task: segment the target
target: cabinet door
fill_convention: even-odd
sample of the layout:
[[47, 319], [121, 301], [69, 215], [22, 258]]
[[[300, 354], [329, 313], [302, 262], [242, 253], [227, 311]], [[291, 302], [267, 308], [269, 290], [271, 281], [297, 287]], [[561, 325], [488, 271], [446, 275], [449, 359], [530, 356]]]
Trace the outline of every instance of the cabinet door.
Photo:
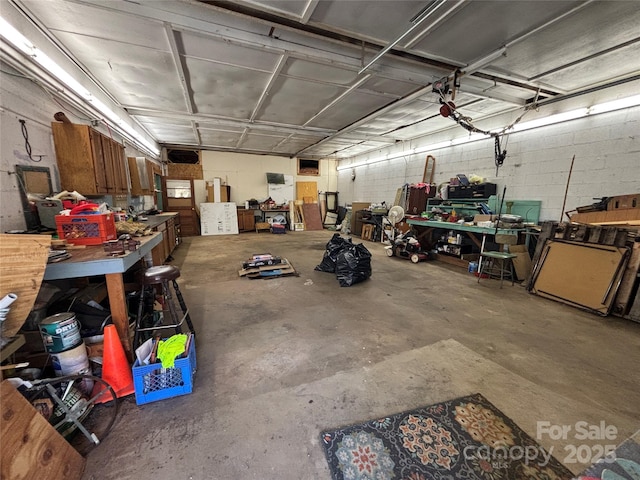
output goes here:
[[101, 135], [101, 140], [105, 161], [105, 167], [107, 182], [107, 188], [109, 193], [114, 194], [122, 194], [127, 193], [128, 185], [124, 163], [124, 147], [106, 136]]
[[238, 231], [241, 232], [245, 231], [245, 227], [244, 210], [240, 209], [237, 209], [237, 211]]
[[113, 158], [113, 153], [111, 147], [111, 140], [103, 135], [99, 133], [102, 146], [102, 150], [104, 155], [104, 159], [106, 179], [107, 189], [108, 193], [114, 194], [117, 193], [117, 182], [116, 175], [115, 166]]
[[129, 186], [125, 164], [124, 146], [115, 141], [111, 140], [111, 146], [116, 182], [116, 193], [125, 194], [129, 191]]
[[96, 193], [101, 193], [103, 194], [108, 192], [106, 169], [103, 147], [101, 140], [101, 135], [96, 131], [92, 129], [89, 129], [89, 134], [91, 146], [95, 175]]
[[91, 135], [92, 131], [89, 126], [68, 124], [52, 122], [52, 129], [57, 163], [60, 174], [61, 187], [65, 190], [72, 191], [76, 190], [87, 195], [94, 195], [106, 193], [106, 188], [104, 171], [99, 169], [103, 164], [97, 156], [101, 153], [101, 148], [97, 148]]
[[167, 222], [168, 245], [169, 247], [168, 253], [170, 256], [176, 246], [176, 235], [174, 219], [170, 218]]
[[[149, 189], [147, 194], [153, 196], [155, 193], [155, 188], [154, 163], [147, 159], [146, 160], [146, 167], [148, 178]], [[160, 172], [157, 173], [160, 174]]]
[[131, 183], [131, 188], [130, 192], [132, 196], [140, 196], [144, 194], [142, 188], [139, 176], [139, 172], [137, 166], [137, 162], [135, 157], [127, 157], [128, 166], [129, 170], [129, 175]]
[[254, 211], [252, 210], [245, 210], [244, 213], [245, 211], [244, 227], [246, 231], [253, 231], [255, 228], [255, 220]]

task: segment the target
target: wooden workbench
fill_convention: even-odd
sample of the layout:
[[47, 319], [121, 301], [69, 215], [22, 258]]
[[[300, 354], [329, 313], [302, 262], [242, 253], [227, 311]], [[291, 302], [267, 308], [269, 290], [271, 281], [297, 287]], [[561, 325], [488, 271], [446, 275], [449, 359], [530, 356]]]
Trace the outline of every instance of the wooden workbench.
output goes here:
[[162, 241], [162, 233], [157, 232], [149, 236], [137, 238], [141, 243], [137, 250], [117, 256], [108, 256], [102, 246], [88, 246], [83, 249], [72, 250], [72, 257], [61, 262], [48, 264], [44, 274], [44, 281], [102, 275], [105, 275], [111, 315], [124, 349], [128, 356], [132, 357], [128, 320], [128, 315], [123, 277], [126, 271], [146, 256], [151, 254], [152, 249]]

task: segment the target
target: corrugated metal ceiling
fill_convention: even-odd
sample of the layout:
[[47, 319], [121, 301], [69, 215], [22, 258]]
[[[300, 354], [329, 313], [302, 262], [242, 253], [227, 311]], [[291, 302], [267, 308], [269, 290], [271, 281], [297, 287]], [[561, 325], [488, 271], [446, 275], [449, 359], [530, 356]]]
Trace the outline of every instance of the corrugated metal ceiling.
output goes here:
[[[439, 98], [431, 92], [431, 83], [488, 57], [489, 61], [462, 76], [455, 103], [476, 120], [521, 106], [536, 97], [537, 88], [547, 98], [638, 76], [640, 69], [640, 10], [636, 1], [422, 1], [258, 0], [236, 1], [185, 1], [11, 0], [154, 138], [166, 145], [310, 157], [347, 157], [442, 129], [451, 122], [439, 116]], [[412, 28], [413, 22], [422, 22], [365, 72], [359, 72], [378, 52]]]

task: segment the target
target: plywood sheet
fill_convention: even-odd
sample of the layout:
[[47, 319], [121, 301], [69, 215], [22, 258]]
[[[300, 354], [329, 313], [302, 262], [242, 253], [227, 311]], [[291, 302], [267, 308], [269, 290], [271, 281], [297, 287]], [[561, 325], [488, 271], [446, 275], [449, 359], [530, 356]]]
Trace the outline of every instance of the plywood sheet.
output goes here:
[[51, 240], [51, 235], [44, 235], [0, 234], [0, 299], [9, 293], [15, 293], [19, 298], [11, 305], [11, 309], [3, 327], [3, 337], [13, 337], [21, 327], [32, 309], [41, 285], [47, 263]]
[[168, 167], [168, 177], [187, 178], [197, 179], [204, 180], [202, 165], [198, 164], [183, 164], [169, 163], [167, 167]]
[[0, 421], [0, 435], [2, 441], [0, 475], [1, 479], [24, 480], [76, 480], [81, 478], [86, 461], [8, 381], [3, 381], [0, 385], [1, 410]]
[[361, 233], [357, 231], [356, 225], [357, 217], [356, 212], [369, 208], [372, 202], [353, 202], [351, 212], [351, 233], [359, 235]]
[[609, 314], [616, 292], [616, 286], [623, 273], [628, 257], [628, 249], [624, 247], [603, 246], [586, 244], [556, 241], [549, 241], [546, 245], [541, 257], [541, 263], [535, 275], [532, 291], [538, 295], [564, 302], [576, 306], [589, 309], [604, 315]]
[[323, 226], [322, 221], [320, 215], [319, 205], [316, 203], [306, 203], [302, 205], [303, 216], [305, 225], [305, 230], [323, 230]]
[[318, 191], [317, 182], [296, 182], [296, 199], [299, 200], [311, 199], [311, 202], [305, 201], [305, 203], [318, 203]]

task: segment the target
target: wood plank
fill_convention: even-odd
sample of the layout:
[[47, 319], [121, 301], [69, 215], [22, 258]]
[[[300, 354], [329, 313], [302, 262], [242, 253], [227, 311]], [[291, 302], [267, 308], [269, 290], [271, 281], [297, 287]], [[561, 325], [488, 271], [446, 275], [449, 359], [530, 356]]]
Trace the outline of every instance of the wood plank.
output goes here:
[[632, 295], [634, 291], [634, 287], [638, 281], [638, 274], [640, 270], [640, 242], [634, 242], [631, 253], [630, 259], [623, 275], [613, 307], [613, 313], [620, 316], [627, 314], [631, 307], [632, 303]]
[[468, 268], [469, 260], [465, 260], [457, 257], [441, 254], [435, 254], [435, 260], [445, 263], [453, 265], [464, 268]]
[[0, 427], [2, 441], [0, 478], [15, 480], [76, 480], [81, 478], [85, 464], [85, 459], [54, 429], [8, 381], [3, 381], [0, 385], [1, 410]]
[[322, 221], [320, 217], [320, 212], [317, 204], [313, 203], [307, 204], [306, 203], [302, 205], [302, 209], [305, 222], [305, 230], [323, 230], [323, 226]]
[[124, 284], [122, 274], [119, 273], [105, 274], [108, 293], [110, 311], [112, 316], [113, 324], [115, 325], [124, 350], [130, 361], [133, 359], [128, 319], [128, 315]]
[[532, 271], [527, 283], [527, 290], [531, 291], [533, 284], [533, 280], [535, 279], [539, 266], [541, 256], [547, 240], [554, 238], [558, 224], [557, 222], [548, 221], [543, 223], [540, 233], [537, 240], [536, 246], [532, 260]]
[[622, 210], [602, 211], [594, 212], [576, 213], [571, 216], [571, 223], [587, 223], [602, 224], [615, 222], [640, 221], [640, 208], [633, 208], [631, 209]]
[[0, 290], [1, 297], [9, 293], [15, 293], [18, 298], [10, 307], [10, 311], [3, 325], [3, 337], [13, 337], [22, 326], [32, 309], [41, 285], [46, 267], [51, 241], [51, 235], [0, 234]]

